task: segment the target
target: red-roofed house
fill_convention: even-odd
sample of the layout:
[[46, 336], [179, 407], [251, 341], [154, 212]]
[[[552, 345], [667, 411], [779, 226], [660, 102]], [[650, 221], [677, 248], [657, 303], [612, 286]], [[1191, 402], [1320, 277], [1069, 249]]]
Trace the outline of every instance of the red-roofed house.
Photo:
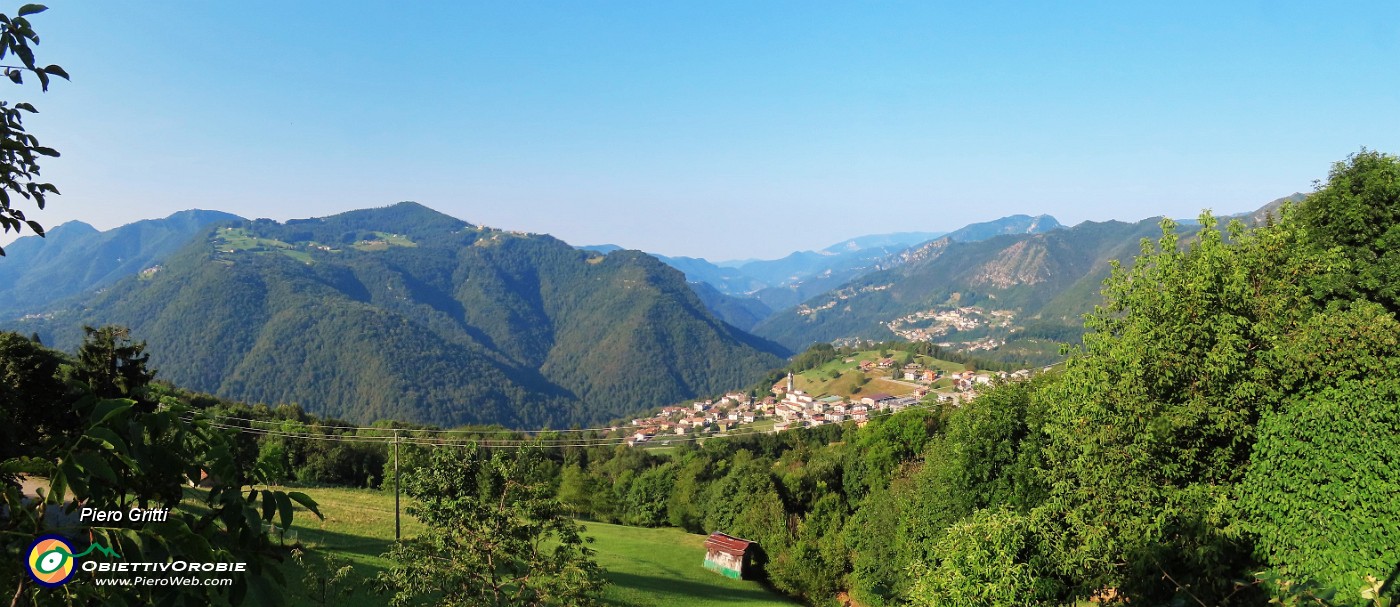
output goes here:
[[745, 569], [749, 563], [749, 553], [754, 542], [730, 536], [720, 532], [713, 532], [705, 542], [706, 554], [703, 567], [732, 579], [743, 579]]

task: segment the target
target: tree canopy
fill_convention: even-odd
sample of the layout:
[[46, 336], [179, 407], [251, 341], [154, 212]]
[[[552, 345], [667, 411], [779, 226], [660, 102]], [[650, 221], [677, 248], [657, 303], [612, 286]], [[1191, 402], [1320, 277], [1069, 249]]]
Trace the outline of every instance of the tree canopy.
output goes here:
[[605, 579], [582, 535], [583, 530], [551, 494], [543, 457], [534, 448], [492, 453], [470, 446], [433, 450], [426, 465], [405, 476], [406, 494], [418, 501], [408, 509], [433, 530], [420, 536], [396, 543], [388, 555], [396, 564], [378, 577], [384, 589], [394, 592], [391, 605], [411, 605], [423, 597], [433, 597], [440, 605], [547, 606], [596, 606]]
[[[1104, 286], [1105, 302], [1086, 318], [1087, 334], [1062, 371], [1018, 397], [1031, 405], [1013, 416], [1022, 438], [979, 447], [998, 434], [948, 435], [928, 460], [950, 470], [939, 479], [973, 478], [974, 510], [949, 528], [915, 591], [928, 604], [1019, 604], [1025, 596], [1059, 588], [1045, 602], [1091, 598], [1138, 603], [1250, 604], [1264, 600], [1348, 605], [1383, 604], [1394, 598], [1400, 540], [1395, 528], [1400, 461], [1394, 457], [1400, 375], [1391, 259], [1400, 225], [1400, 163], [1391, 156], [1364, 151], [1335, 166], [1330, 180], [1298, 207], [1285, 206], [1269, 224], [1251, 231], [1236, 220], [1224, 229], [1207, 213], [1194, 237], [1183, 243], [1171, 222], [1164, 221], [1160, 240], [1143, 242], [1142, 253], [1131, 266], [1116, 266]], [[991, 419], [1021, 387], [1003, 386], [955, 414], [955, 420]], [[1023, 462], [1044, 491], [1000, 491]], [[1036, 589], [1014, 596], [967, 594], [989, 584]]]

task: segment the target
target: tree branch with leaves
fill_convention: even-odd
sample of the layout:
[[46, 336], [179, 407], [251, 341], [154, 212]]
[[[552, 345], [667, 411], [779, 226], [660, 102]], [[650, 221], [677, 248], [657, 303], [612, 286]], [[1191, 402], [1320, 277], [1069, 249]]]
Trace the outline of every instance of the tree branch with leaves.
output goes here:
[[[0, 230], [20, 232], [26, 226], [42, 237], [45, 229], [37, 222], [27, 218], [25, 212], [13, 205], [20, 199], [33, 202], [40, 211], [45, 207], [48, 195], [60, 193], [54, 185], [40, 180], [40, 157], [59, 157], [57, 150], [41, 145], [36, 137], [26, 131], [23, 122], [24, 114], [39, 112], [31, 103], [0, 101]], [[42, 91], [47, 92], [52, 76], [69, 80], [67, 72], [58, 65], [39, 66], [32, 47], [39, 44], [40, 39], [27, 17], [46, 11], [47, 7], [37, 4], [24, 4], [13, 18], [0, 12], [0, 66], [5, 77], [15, 84], [23, 85], [25, 76], [30, 75], [39, 81]], [[18, 59], [19, 65], [6, 64], [7, 60]], [[0, 247], [0, 257], [5, 251]]]

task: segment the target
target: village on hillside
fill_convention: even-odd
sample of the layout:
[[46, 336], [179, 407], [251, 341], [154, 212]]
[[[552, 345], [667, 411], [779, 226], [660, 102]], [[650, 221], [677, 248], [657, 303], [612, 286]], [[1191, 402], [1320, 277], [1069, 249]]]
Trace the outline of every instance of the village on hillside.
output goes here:
[[[626, 435], [628, 445], [664, 444], [681, 437], [718, 436], [734, 432], [781, 432], [789, 429], [852, 422], [862, 426], [874, 416], [893, 414], [926, 401], [931, 394], [940, 402], [957, 406], [976, 397], [979, 389], [998, 381], [1013, 381], [1029, 378], [1033, 371], [1027, 369], [997, 373], [956, 368], [956, 364], [920, 357], [924, 363], [906, 355], [904, 362], [890, 356], [879, 356], [872, 352], [869, 358], [858, 356], [846, 357], [819, 368], [796, 375], [791, 373], [771, 386], [770, 393], [759, 398], [745, 392], [729, 392], [721, 397], [697, 400], [689, 404], [664, 407], [650, 417], [636, 418], [617, 430]], [[838, 379], [843, 373], [855, 381], [822, 381], [823, 377]]]
[[[982, 350], [991, 350], [1006, 343], [1005, 335], [1016, 331], [1014, 311], [1008, 310], [988, 310], [978, 306], [963, 306], [954, 308], [940, 307], [915, 312], [883, 323], [891, 332], [903, 339], [913, 342], [928, 341], [946, 348], [954, 348], [967, 352]], [[946, 339], [951, 335], [955, 335], [970, 332], [974, 337], [960, 341]]]

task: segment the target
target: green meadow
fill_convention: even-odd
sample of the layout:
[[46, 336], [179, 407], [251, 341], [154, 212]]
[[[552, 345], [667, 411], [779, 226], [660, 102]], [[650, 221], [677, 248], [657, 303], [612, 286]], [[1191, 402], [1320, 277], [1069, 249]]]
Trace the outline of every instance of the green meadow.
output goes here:
[[[839, 357], [818, 367], [796, 374], [794, 378], [795, 388], [817, 395], [829, 394], [847, 397], [866, 395], [874, 393], [886, 393], [894, 395], [907, 394], [915, 389], [907, 382], [888, 381], [890, 370], [877, 368], [865, 373], [859, 366], [860, 361], [880, 361], [880, 350], [867, 350], [843, 357]], [[950, 373], [964, 371], [965, 365], [916, 354], [912, 356], [913, 361], [927, 368]], [[897, 360], [903, 360], [905, 352], [889, 352]], [[942, 381], [931, 387], [946, 388], [951, 382]]]
[[[598, 563], [607, 570], [611, 583], [604, 596], [606, 604], [619, 607], [684, 606], [765, 606], [796, 605], [756, 582], [732, 580], [703, 569], [704, 536], [668, 528], [654, 529], [585, 522], [586, 536], [592, 537]], [[317, 501], [325, 521], [298, 507], [292, 531], [287, 534], [286, 543], [298, 542], [310, 549], [313, 564], [317, 554], [331, 554], [344, 559], [354, 568], [353, 594], [346, 599], [334, 598], [327, 602], [343, 607], [384, 605], [389, 597], [376, 594], [365, 583], [391, 564], [379, 555], [387, 551], [394, 537], [394, 495], [374, 490], [333, 488], [290, 489], [307, 493]], [[283, 566], [292, 605], [320, 605], [310, 597], [302, 584], [303, 570], [289, 559]], [[401, 518], [403, 535], [409, 537], [428, 531], [419, 521], [405, 514]], [[197, 496], [191, 491], [186, 503], [193, 507]]]

